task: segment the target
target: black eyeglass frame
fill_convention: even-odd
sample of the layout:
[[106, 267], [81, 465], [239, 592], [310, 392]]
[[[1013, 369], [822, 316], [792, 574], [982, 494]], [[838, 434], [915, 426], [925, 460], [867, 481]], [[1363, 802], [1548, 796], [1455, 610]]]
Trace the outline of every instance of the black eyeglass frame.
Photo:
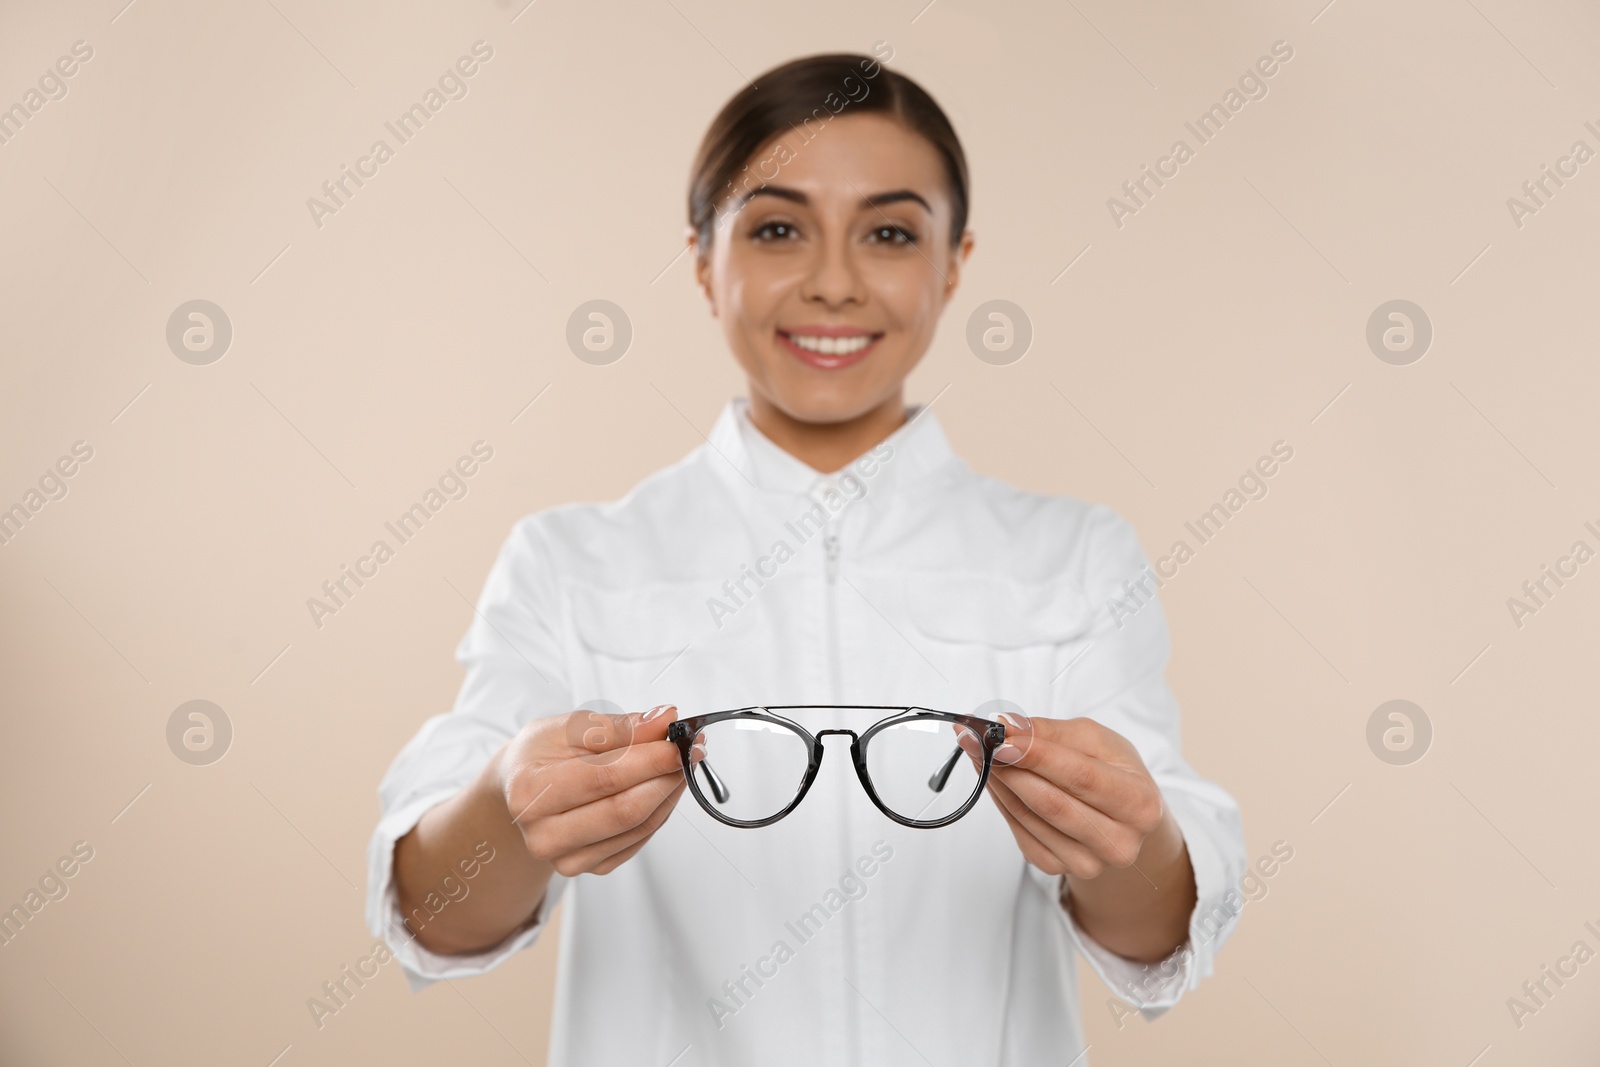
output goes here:
[[[893, 821], [912, 828], [931, 829], [949, 825], [967, 814], [981, 797], [991, 771], [995, 751], [1006, 739], [1006, 725], [974, 716], [912, 706], [808, 704], [754, 706], [709, 713], [676, 720], [669, 726], [667, 738], [678, 746], [686, 780], [699, 805], [719, 822], [744, 829], [769, 826], [788, 815], [802, 802], [816, 778], [824, 753], [822, 738], [834, 733], [851, 737], [851, 754], [857, 776], [875, 806]], [[799, 735], [808, 745], [808, 766], [796, 795], [785, 808], [771, 816], [756, 820], [739, 820], [718, 811], [704, 795], [695, 777], [692, 756], [694, 738], [708, 725], [738, 717], [775, 722]], [[976, 788], [957, 811], [935, 820], [912, 819], [897, 814], [883, 802], [872, 785], [866, 764], [866, 749], [872, 738], [884, 729], [906, 722], [931, 719], [952, 722], [970, 729], [982, 743], [982, 764]], [[825, 729], [813, 734], [795, 721], [775, 712], [812, 709], [896, 711], [900, 713], [877, 721], [860, 734], [848, 729]], [[940, 791], [964, 750], [958, 744], [949, 759], [930, 779], [930, 788]], [[699, 765], [719, 800], [726, 801], [726, 791], [703, 757]]]

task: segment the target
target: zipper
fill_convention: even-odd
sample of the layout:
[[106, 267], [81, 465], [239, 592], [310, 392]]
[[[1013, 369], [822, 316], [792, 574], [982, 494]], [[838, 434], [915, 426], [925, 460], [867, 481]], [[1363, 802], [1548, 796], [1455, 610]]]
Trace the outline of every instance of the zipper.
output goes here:
[[837, 583], [841, 550], [837, 519], [831, 516], [825, 523], [823, 541], [824, 556], [826, 625], [828, 646], [827, 652], [831, 698], [834, 703], [841, 703], [842, 679], [841, 656], [839, 632]]
[[[831, 516], [826, 522], [823, 540], [824, 558], [827, 647], [831, 701], [836, 704], [843, 702], [842, 670], [840, 638], [838, 579], [841, 550], [837, 520]], [[839, 1037], [849, 1060], [853, 1061], [862, 1053], [859, 1008], [853, 996], [844, 1001]], [[841, 963], [847, 981], [852, 974], [859, 980], [861, 968], [855, 917], [850, 913], [841, 917], [844, 924], [840, 945]], [[841, 844], [856, 837], [848, 801], [844, 810], [844, 832], [841, 836]], [[842, 861], [848, 866], [850, 860], [847, 847]]]
[[826, 624], [828, 647], [827, 653], [831, 694], [831, 699], [835, 704], [842, 701], [841, 655], [839, 637], [837, 580], [839, 571], [840, 543], [835, 518], [828, 518], [824, 530], [823, 543], [825, 562], [825, 578]]

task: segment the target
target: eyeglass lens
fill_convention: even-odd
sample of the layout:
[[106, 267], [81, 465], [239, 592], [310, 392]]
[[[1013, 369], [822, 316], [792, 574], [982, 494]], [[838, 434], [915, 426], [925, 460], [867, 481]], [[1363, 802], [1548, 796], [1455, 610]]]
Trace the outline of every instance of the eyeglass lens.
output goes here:
[[977, 790], [981, 767], [982, 744], [976, 733], [965, 725], [937, 719], [915, 719], [894, 724], [874, 734], [866, 744], [865, 755], [868, 775], [881, 802], [897, 815], [916, 821], [939, 820], [959, 810]]
[[700, 792], [726, 817], [742, 821], [756, 821], [772, 817], [785, 809], [799, 792], [809, 765], [810, 751], [804, 738], [784, 725], [753, 718], [742, 717], [720, 720], [704, 726], [694, 739], [706, 751], [696, 770]]

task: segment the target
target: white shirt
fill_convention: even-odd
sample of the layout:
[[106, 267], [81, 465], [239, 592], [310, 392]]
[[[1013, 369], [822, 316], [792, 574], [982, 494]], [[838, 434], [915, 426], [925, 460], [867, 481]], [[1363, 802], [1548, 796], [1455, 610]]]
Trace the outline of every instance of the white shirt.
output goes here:
[[[556, 1066], [993, 1065], [1086, 1064], [1075, 960], [1081, 952], [1117, 997], [1156, 1017], [1207, 974], [1240, 913], [1236, 885], [1246, 861], [1237, 805], [1223, 789], [1197, 775], [1180, 755], [1179, 710], [1163, 678], [1170, 642], [1159, 602], [1118, 618], [1106, 606], [1147, 564], [1133, 528], [1106, 506], [1020, 490], [973, 471], [953, 453], [932, 411], [913, 406], [908, 423], [846, 469], [824, 476], [778, 447], [752, 425], [741, 397], [726, 405], [706, 443], [613, 502], [552, 507], [518, 522], [493, 567], [457, 656], [468, 672], [453, 711], [430, 718], [398, 756], [379, 788], [383, 814], [370, 844], [367, 919], [400, 960], [413, 988], [485, 972], [537, 939], [557, 902], [566, 899], [549, 1063]], [[392, 881], [392, 847], [428, 809], [460, 790], [531, 717], [567, 713], [599, 698], [636, 712], [671, 701], [683, 716], [761, 704], [911, 705], [964, 713], [1001, 698], [1038, 717], [1091, 716], [1135, 744], [1183, 832], [1199, 889], [1189, 945], [1160, 969], [1115, 956], [1078, 928], [1060, 901], [1063, 880], [1028, 864], [989, 794], [956, 824], [933, 830], [900, 826], [875, 809], [853, 772], [846, 738], [829, 737], [819, 779], [795, 811], [769, 828], [739, 829], [712, 820], [686, 790], [663, 827], [637, 855], [608, 875], [555, 876], [533, 922], [481, 954], [442, 957], [418, 945], [402, 928]], [[890, 713], [853, 712], [856, 731]], [[1091, 990], [1094, 1011], [1109, 994]]]

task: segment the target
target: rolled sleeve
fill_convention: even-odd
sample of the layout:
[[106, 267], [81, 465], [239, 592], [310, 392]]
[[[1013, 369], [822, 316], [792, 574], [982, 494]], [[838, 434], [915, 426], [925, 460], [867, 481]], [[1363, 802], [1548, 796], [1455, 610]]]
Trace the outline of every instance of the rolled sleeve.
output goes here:
[[442, 955], [422, 947], [405, 925], [394, 880], [394, 847], [432, 807], [456, 795], [476, 778], [490, 758], [532, 718], [567, 712], [571, 705], [561, 633], [562, 601], [535, 520], [534, 516], [520, 521], [505, 543], [485, 583], [467, 631], [455, 654], [467, 673], [452, 711], [430, 717], [397, 755], [378, 788], [381, 816], [369, 843], [366, 924], [374, 936], [381, 937], [401, 964], [413, 992], [440, 980], [484, 973], [538, 939], [570, 880], [554, 873], [542, 901], [529, 921], [491, 948], [472, 954]]
[[[1145, 1019], [1154, 1019], [1175, 1005], [1182, 994], [1213, 973], [1216, 954], [1235, 929], [1242, 907], [1236, 887], [1247, 863], [1239, 805], [1222, 787], [1196, 773], [1182, 757], [1179, 707], [1165, 679], [1171, 641], [1151, 570], [1132, 527], [1108, 508], [1098, 507], [1080, 580], [1097, 608], [1096, 621], [1058, 696], [1072, 715], [1088, 715], [1124, 736], [1135, 746], [1181, 830], [1194, 874], [1197, 900], [1189, 920], [1187, 941], [1160, 963], [1148, 964], [1121, 957], [1098, 943], [1081, 928], [1065, 905], [1065, 875], [1047, 879], [1073, 943], [1108, 988], [1137, 1008]], [[1138, 600], [1130, 600], [1127, 581], [1137, 586], [1145, 578]]]
[[[1237, 814], [1229, 815], [1228, 810], [1194, 805], [1168, 794], [1168, 803], [1182, 831], [1196, 882], [1197, 901], [1189, 921], [1187, 941], [1164, 960], [1153, 964], [1127, 959], [1102, 946], [1078, 924], [1066, 906], [1065, 875], [1051, 879], [1054, 898], [1062, 902], [1060, 910], [1074, 945], [1111, 992], [1133, 1005], [1146, 1020], [1154, 1020], [1176, 1004], [1184, 992], [1197, 987], [1200, 981], [1214, 973], [1215, 955], [1237, 924], [1240, 910], [1233, 887], [1238, 874], [1230, 878], [1231, 852], [1226, 839], [1237, 834]], [[1218, 837], [1214, 828], [1219, 821], [1234, 828]]]

